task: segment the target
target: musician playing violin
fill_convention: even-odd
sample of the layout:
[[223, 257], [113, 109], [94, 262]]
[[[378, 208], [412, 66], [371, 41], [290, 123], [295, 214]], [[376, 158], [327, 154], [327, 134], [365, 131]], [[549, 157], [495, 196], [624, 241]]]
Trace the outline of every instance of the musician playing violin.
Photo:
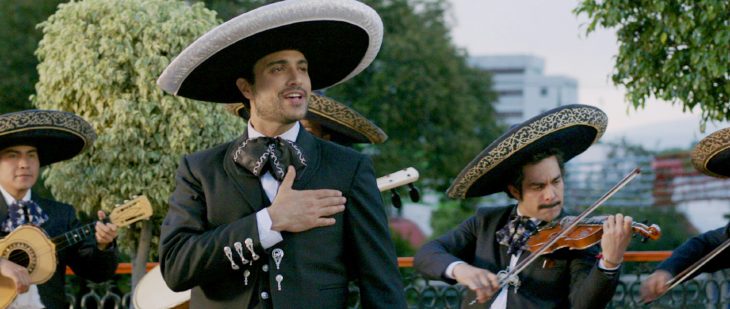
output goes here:
[[[730, 268], [730, 248], [719, 251], [718, 255], [711, 257], [707, 255], [730, 239], [730, 222], [725, 227], [721, 227], [696, 236], [688, 240], [672, 252], [671, 256], [660, 264], [654, 272], [646, 279], [642, 283], [640, 290], [642, 300], [649, 303], [667, 292], [670, 287], [669, 281], [680, 273], [687, 274], [685, 280], [693, 277], [702, 272], [713, 272], [723, 269]], [[699, 142], [692, 151], [692, 163], [697, 170], [712, 177], [725, 178], [730, 177], [730, 143], [726, 142], [730, 139], [730, 128], [726, 128], [711, 134]], [[696, 265], [700, 268], [692, 269], [695, 263], [703, 259], [707, 259], [707, 263], [703, 265]], [[693, 273], [686, 273], [689, 269]]]
[[564, 186], [563, 179], [563, 163], [584, 151], [603, 134], [607, 120], [605, 114], [597, 108], [584, 105], [567, 105], [548, 111], [512, 128], [490, 145], [465, 168], [454, 181], [448, 191], [451, 198], [477, 197], [503, 191], [516, 200], [517, 205], [483, 208], [455, 229], [423, 246], [415, 256], [415, 268], [428, 277], [465, 285], [468, 289], [461, 308], [604, 308], [611, 299], [618, 282], [618, 272], [631, 235], [631, 217], [621, 215], [609, 216], [604, 223], [600, 249], [596, 246], [581, 250], [559, 249], [552, 253], [540, 256], [507, 284], [500, 284], [499, 271], [512, 269], [529, 255], [525, 242], [542, 226], [564, 216], [563, 203]]
[[[0, 115], [0, 123], [4, 124], [0, 132], [0, 208], [0, 237], [3, 237], [21, 225], [30, 224], [40, 227], [51, 237], [82, 227], [72, 206], [47, 199], [41, 198], [31, 192], [31, 187], [37, 182], [40, 167], [71, 158], [91, 147], [96, 137], [92, 127], [83, 119], [71, 113], [56, 111], [30, 110]], [[58, 248], [58, 264], [52, 277], [46, 282], [37, 286], [31, 284], [28, 269], [8, 259], [0, 257], [0, 277], [9, 278], [14, 283], [18, 297], [10, 304], [10, 308], [68, 308], [64, 290], [66, 265], [70, 266], [76, 274], [90, 280], [98, 282], [110, 279], [117, 267], [117, 252], [114, 243], [117, 233], [115, 224], [97, 222], [95, 228], [95, 236], [68, 248]], [[100, 210], [98, 214], [100, 220], [104, 219], [104, 213]]]

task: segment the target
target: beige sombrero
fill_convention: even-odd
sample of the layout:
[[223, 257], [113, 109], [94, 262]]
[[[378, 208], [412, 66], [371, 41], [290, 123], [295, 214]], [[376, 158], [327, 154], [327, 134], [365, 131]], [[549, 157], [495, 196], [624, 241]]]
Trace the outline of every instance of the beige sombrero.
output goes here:
[[691, 159], [692, 163], [697, 170], [709, 176], [726, 178], [730, 176], [730, 128], [726, 128], [717, 131], [704, 138], [696, 145], [691, 154]]
[[601, 137], [605, 131], [608, 119], [605, 113], [599, 109], [588, 105], [573, 104], [559, 107], [545, 112], [526, 121], [510, 129], [500, 137], [489, 145], [466, 166], [455, 179], [447, 192], [449, 197], [454, 198], [476, 197], [504, 191], [507, 186], [507, 180], [513, 173], [515, 168], [522, 166], [527, 159], [533, 154], [551, 149], [559, 149], [562, 153], [564, 161], [566, 162], [584, 151]]
[[383, 27], [380, 17], [371, 7], [354, 0], [289, 0], [266, 5], [238, 16], [222, 24], [200, 37], [177, 56], [164, 71], [157, 82], [162, 89], [172, 94], [198, 100], [221, 103], [248, 103], [236, 86], [235, 81], [247, 72], [251, 72], [256, 61], [273, 52], [292, 49], [300, 51], [307, 58], [309, 74], [313, 90], [325, 88], [348, 80], [366, 68], [376, 56], [382, 43]]
[[81, 117], [69, 112], [46, 110], [28, 110], [0, 115], [0, 149], [20, 145], [27, 145], [37, 147], [41, 166], [69, 159], [90, 148], [96, 139], [96, 135], [91, 125]]
[[[313, 94], [309, 96], [308, 111], [304, 119], [316, 121], [332, 133], [332, 141], [341, 144], [366, 143], [379, 144], [385, 142], [389, 136], [379, 127], [358, 112], [347, 106], [328, 97]], [[241, 103], [226, 104], [226, 109], [236, 115], [248, 120], [250, 116], [246, 107]]]

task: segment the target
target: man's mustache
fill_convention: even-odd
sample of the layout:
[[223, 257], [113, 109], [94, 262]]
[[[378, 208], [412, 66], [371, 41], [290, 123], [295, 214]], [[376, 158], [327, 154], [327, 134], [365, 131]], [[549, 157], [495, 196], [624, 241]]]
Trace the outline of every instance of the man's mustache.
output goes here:
[[547, 209], [555, 207], [561, 204], [561, 201], [557, 201], [557, 202], [550, 204], [543, 204], [538, 206], [538, 209]]

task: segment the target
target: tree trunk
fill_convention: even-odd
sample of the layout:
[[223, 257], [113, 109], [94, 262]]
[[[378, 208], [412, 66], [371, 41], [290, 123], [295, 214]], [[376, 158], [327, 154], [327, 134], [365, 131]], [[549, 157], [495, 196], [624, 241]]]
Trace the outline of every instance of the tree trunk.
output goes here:
[[[137, 250], [132, 261], [132, 291], [133, 291], [141, 279], [146, 273], [146, 264], [147, 264], [150, 251], [150, 247], [152, 236], [152, 225], [151, 220], [143, 220]], [[135, 307], [132, 303], [130, 307]]]

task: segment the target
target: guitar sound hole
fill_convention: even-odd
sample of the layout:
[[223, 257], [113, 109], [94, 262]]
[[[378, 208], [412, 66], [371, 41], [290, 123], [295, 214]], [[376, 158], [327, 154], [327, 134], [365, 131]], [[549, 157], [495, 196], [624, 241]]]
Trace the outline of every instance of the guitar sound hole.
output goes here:
[[8, 260], [9, 260], [19, 265], [27, 268], [29, 266], [30, 262], [30, 258], [28, 254], [25, 251], [21, 250], [15, 250], [10, 253]]

